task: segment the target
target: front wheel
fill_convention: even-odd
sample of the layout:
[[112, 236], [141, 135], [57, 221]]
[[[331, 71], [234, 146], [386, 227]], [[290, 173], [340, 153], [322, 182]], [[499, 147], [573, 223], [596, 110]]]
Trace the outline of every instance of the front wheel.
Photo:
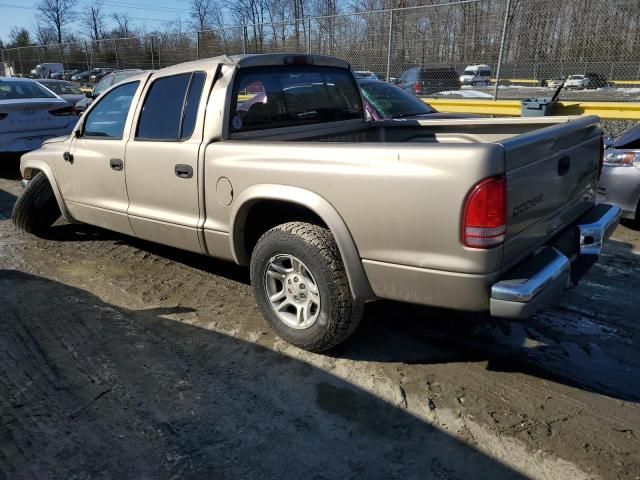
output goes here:
[[15, 225], [29, 233], [37, 235], [41, 235], [60, 217], [61, 213], [51, 185], [48, 179], [44, 173], [39, 172], [28, 183], [22, 194], [15, 203], [12, 213], [12, 220]]
[[352, 297], [343, 263], [333, 236], [326, 228], [303, 222], [290, 222], [273, 228], [265, 233], [258, 241], [251, 258], [251, 281], [258, 307], [267, 321], [281, 338], [292, 344], [309, 351], [323, 351], [336, 346], [352, 334], [362, 317], [363, 304]]

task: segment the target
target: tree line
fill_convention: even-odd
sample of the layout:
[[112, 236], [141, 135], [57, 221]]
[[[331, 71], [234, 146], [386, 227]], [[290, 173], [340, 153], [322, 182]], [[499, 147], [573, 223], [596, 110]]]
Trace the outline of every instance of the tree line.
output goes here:
[[[620, 63], [629, 64], [630, 72], [640, 61], [640, 2], [636, 0], [361, 0], [238, 0], [229, 3], [218, 0], [189, 0], [189, 23], [168, 22], [163, 29], [143, 31], [127, 13], [105, 14], [100, 2], [80, 8], [75, 0], [40, 0], [37, 19], [34, 28], [15, 27], [4, 47], [53, 44], [62, 42], [75, 43], [152, 35], [165, 39], [165, 44], [172, 47], [203, 50], [186, 54], [202, 56], [224, 53], [291, 51], [309, 50], [315, 53], [338, 55], [362, 67], [385, 74], [388, 46], [393, 73], [409, 64], [438, 64], [461, 65], [473, 63], [495, 64], [498, 58], [505, 17], [507, 21], [503, 58], [506, 63], [520, 63], [548, 69], [576, 69], [579, 64], [600, 63], [604, 64]], [[197, 36], [198, 46], [193, 45], [195, 31], [207, 33]]]

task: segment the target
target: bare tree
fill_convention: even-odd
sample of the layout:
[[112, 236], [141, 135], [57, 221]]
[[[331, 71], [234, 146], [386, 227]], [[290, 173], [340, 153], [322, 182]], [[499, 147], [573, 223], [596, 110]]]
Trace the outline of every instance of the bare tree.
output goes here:
[[100, 3], [95, 3], [85, 9], [81, 16], [81, 20], [84, 25], [84, 32], [86, 36], [93, 40], [99, 40], [104, 37], [105, 29], [105, 18]]
[[36, 22], [34, 29], [34, 33], [36, 42], [40, 45], [47, 45], [55, 42], [56, 38], [56, 32], [50, 27], [41, 23], [42, 22]]
[[127, 38], [131, 37], [134, 32], [131, 27], [131, 20], [128, 14], [124, 13], [124, 14], [115, 13], [110, 16], [116, 22], [117, 26], [111, 33], [111, 36], [115, 38], [120, 37]]
[[195, 28], [202, 32], [211, 29], [210, 17], [212, 16], [215, 6], [212, 0], [191, 0], [190, 14], [193, 20], [193, 24]]
[[62, 34], [63, 28], [75, 19], [75, 0], [41, 0], [37, 7], [42, 21], [56, 31], [58, 43], [62, 43], [63, 33]]

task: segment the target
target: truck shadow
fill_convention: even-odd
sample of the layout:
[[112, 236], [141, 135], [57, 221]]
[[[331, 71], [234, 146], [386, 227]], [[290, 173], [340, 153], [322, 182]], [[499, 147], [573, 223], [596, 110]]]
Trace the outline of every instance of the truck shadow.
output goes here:
[[252, 343], [170, 319], [192, 312], [182, 307], [133, 311], [113, 306], [87, 292], [54, 281], [13, 270], [0, 270], [0, 437], [0, 477], [16, 479], [90, 477], [129, 478], [477, 478], [525, 479], [521, 474], [425, 422], [351, 384], [309, 364]]

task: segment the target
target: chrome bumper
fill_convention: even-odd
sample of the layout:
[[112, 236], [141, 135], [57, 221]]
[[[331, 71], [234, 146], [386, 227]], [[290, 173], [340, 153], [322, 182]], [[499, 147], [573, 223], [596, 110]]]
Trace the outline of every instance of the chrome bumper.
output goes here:
[[526, 318], [547, 305], [566, 289], [576, 284], [580, 277], [593, 265], [600, 255], [603, 244], [610, 237], [620, 221], [621, 209], [616, 206], [602, 204], [597, 206], [578, 220], [576, 227], [578, 230], [579, 246], [576, 257], [570, 258], [558, 249], [552, 246], [543, 247], [540, 251], [513, 269], [500, 281], [491, 287], [490, 311], [493, 316], [511, 318]]

